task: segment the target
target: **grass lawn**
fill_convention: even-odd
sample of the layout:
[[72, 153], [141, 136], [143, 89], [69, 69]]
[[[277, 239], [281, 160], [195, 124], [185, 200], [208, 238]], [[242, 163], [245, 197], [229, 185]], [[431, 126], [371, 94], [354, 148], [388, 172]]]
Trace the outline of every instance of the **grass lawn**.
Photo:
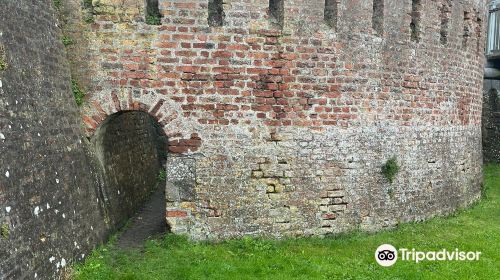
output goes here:
[[[246, 239], [229, 241], [218, 244], [188, 242], [184, 237], [168, 235], [162, 240], [147, 241], [145, 252], [125, 252], [114, 249], [112, 244], [96, 250], [84, 263], [73, 268], [75, 279], [251, 279], [500, 279], [500, 165], [490, 165], [485, 167], [485, 198], [471, 209], [465, 210], [446, 218], [437, 218], [421, 223], [404, 224], [396, 229], [375, 234], [357, 233], [333, 238], [306, 238], [277, 241]], [[451, 251], [457, 248], [463, 251], [482, 251], [480, 261], [423, 261], [418, 263], [398, 260], [394, 266], [386, 268], [380, 266], [375, 262], [374, 255], [375, 249], [383, 243], [389, 243], [396, 247], [415, 248], [420, 251], [431, 251], [445, 249]]]

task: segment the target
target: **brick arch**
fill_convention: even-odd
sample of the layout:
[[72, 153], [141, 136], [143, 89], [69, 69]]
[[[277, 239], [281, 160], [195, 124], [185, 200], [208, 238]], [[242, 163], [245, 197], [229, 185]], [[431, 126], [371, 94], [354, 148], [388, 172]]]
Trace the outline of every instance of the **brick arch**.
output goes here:
[[97, 96], [91, 96], [82, 111], [82, 116], [85, 127], [85, 132], [88, 137], [92, 137], [96, 131], [105, 121], [110, 116], [118, 112], [125, 111], [140, 111], [148, 113], [154, 119], [158, 122], [169, 140], [169, 152], [180, 154], [197, 151], [201, 144], [201, 139], [198, 133], [199, 129], [199, 124], [195, 123], [191, 120], [186, 118], [182, 115], [180, 106], [167, 97], [155, 95], [145, 96], [142, 94], [140, 100], [134, 98], [132, 92], [124, 93], [119, 93], [117, 89]]

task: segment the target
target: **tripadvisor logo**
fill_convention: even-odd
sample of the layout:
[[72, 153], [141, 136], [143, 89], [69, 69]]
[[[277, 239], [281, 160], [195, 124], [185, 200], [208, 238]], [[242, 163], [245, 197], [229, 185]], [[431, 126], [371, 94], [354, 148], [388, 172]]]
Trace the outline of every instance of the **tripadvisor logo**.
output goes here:
[[380, 246], [376, 250], [375, 254], [375, 258], [378, 264], [385, 267], [392, 266], [397, 260], [398, 256], [396, 248], [389, 244], [384, 244]]
[[444, 249], [437, 251], [429, 251], [425, 252], [414, 249], [400, 248], [398, 250], [393, 246], [389, 244], [384, 244], [379, 246], [375, 252], [375, 259], [379, 265], [386, 267], [394, 265], [398, 259], [398, 255], [401, 261], [409, 261], [417, 263], [421, 261], [478, 261], [482, 252], [476, 252], [468, 251], [470, 252], [461, 251], [457, 248], [451, 251]]

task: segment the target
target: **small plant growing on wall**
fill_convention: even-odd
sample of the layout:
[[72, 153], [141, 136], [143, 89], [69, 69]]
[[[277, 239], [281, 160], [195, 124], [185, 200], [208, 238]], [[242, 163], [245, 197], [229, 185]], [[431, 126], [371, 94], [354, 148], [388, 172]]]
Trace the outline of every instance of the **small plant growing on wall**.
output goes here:
[[[83, 8], [85, 12], [84, 18], [83, 18], [86, 23], [92, 23], [94, 22], [94, 4], [92, 0], [83, 0]], [[97, 6], [99, 6], [99, 1], [96, 1], [95, 4]]]
[[1, 225], [0, 234], [1, 235], [3, 239], [8, 239], [9, 237], [9, 228], [8, 224], [4, 223]]
[[165, 170], [161, 170], [158, 175], [157, 180], [160, 182], [162, 182], [166, 180], [167, 174], [166, 176], [166, 172]]
[[64, 45], [64, 46], [68, 46], [72, 44], [73, 44], [73, 39], [72, 41], [71, 37], [65, 35], [64, 37], [63, 35], [62, 41]]
[[61, 8], [61, 0], [53, 0], [54, 7], [58, 10]]
[[387, 193], [391, 199], [394, 198], [395, 192], [394, 194], [394, 189], [391, 188], [387, 190]]
[[0, 71], [2, 71], [6, 69], [8, 65], [7, 64], [0, 56]]
[[146, 24], [153, 25], [161, 25], [161, 14], [159, 8], [159, 1], [157, 0], [147, 0], [146, 3], [146, 13], [145, 20]]
[[85, 94], [78, 84], [76, 80], [74, 79], [71, 80], [72, 85], [72, 89], [75, 100], [78, 106], [80, 106], [83, 104], [84, 100]]
[[159, 16], [155, 15], [148, 15], [146, 18], [146, 23], [150, 25], [160, 25], [161, 23], [161, 18]]
[[8, 66], [7, 62], [6, 61], [5, 49], [3, 45], [0, 44], [0, 71], [1, 71], [5, 70]]
[[400, 166], [399, 166], [395, 157], [394, 157], [390, 159], [382, 166], [382, 173], [387, 180], [391, 183], [393, 183], [394, 180], [400, 169]]

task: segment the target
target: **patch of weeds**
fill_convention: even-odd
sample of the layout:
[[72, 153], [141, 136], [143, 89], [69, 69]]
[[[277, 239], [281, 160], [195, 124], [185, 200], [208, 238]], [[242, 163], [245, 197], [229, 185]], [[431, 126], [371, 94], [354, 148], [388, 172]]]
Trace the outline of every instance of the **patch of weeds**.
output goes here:
[[391, 188], [387, 190], [387, 193], [391, 199], [394, 198], [394, 190], [395, 189]]
[[94, 23], [94, 19], [93, 15], [87, 15], [84, 19], [85, 22], [88, 23]]
[[53, 0], [54, 7], [58, 10], [61, 8], [62, 2], [61, 0]]
[[157, 180], [160, 182], [162, 182], [166, 180], [167, 175], [165, 170], [161, 170], [158, 175]]
[[161, 246], [164, 248], [188, 248], [193, 246], [193, 245], [189, 240], [189, 239], [186, 235], [166, 234], [164, 238], [161, 242]]
[[85, 94], [81, 88], [80, 87], [78, 83], [75, 79], [73, 79], [71, 80], [72, 86], [72, 91], [76, 102], [78, 106], [81, 106], [83, 104], [84, 100]]
[[0, 56], [0, 71], [1, 71], [5, 70], [8, 66], [8, 65]]
[[5, 60], [5, 50], [4, 46], [0, 44], [0, 71], [1, 71], [5, 70], [8, 66], [7, 62]]
[[390, 159], [382, 166], [382, 173], [387, 180], [392, 184], [396, 176], [400, 169], [400, 167], [397, 162], [396, 157], [394, 157]]
[[9, 238], [10, 232], [9, 225], [5, 223], [1, 225], [0, 236], [1, 234], [2, 238], [7, 239]]
[[66, 35], [64, 35], [62, 39], [62, 42], [66, 47], [73, 44], [73, 42], [72, 38]]
[[168, 155], [169, 154], [165, 151], [160, 151], [159, 153], [159, 157], [162, 159], [166, 159]]
[[256, 238], [246, 236], [240, 240], [236, 240], [228, 241], [229, 246], [235, 249], [240, 254], [253, 254], [257, 252], [272, 252], [276, 250], [276, 245], [272, 242], [273, 241]]
[[148, 15], [146, 18], [146, 23], [150, 25], [161, 25], [161, 17], [158, 15]]
[[[94, 6], [92, 2], [92, 0], [83, 0], [83, 7], [86, 11], [86, 15], [84, 17], [84, 22], [89, 23], [93, 23], [94, 21]], [[97, 5], [99, 5], [98, 3], [97, 1]]]
[[92, 2], [94, 1], [90, 0], [83, 0], [83, 4], [84, 8], [92, 8], [93, 6]]

